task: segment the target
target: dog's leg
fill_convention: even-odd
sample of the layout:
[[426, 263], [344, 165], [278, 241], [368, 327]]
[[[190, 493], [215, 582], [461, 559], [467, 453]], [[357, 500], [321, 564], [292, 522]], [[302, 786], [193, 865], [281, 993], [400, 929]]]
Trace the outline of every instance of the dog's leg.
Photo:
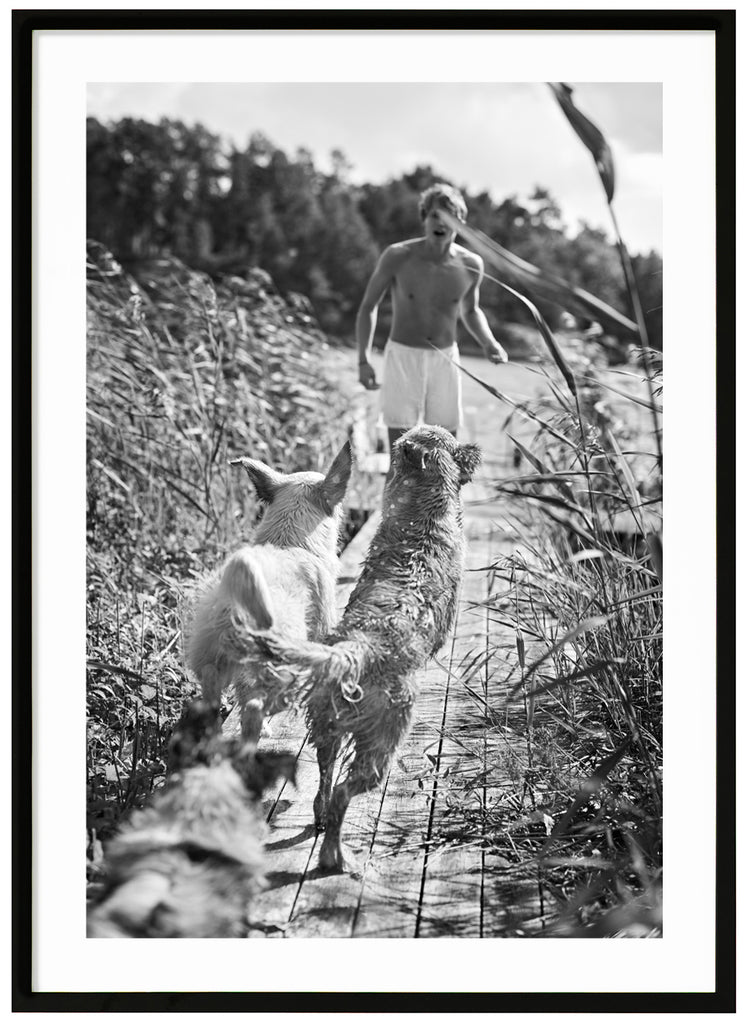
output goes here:
[[319, 863], [321, 868], [327, 871], [342, 872], [345, 868], [345, 864], [340, 837], [343, 820], [351, 799], [376, 787], [384, 776], [391, 755], [381, 751], [358, 752], [344, 780], [337, 784], [332, 792], [327, 813], [327, 825], [325, 835], [320, 852]]
[[242, 703], [241, 720], [241, 726], [242, 736], [245, 741], [250, 742], [256, 746], [260, 737], [264, 716], [264, 706], [261, 698], [253, 698]]
[[319, 788], [313, 803], [316, 830], [322, 831], [326, 828], [327, 814], [330, 798], [335, 761], [339, 752], [342, 737], [337, 736], [317, 744], [317, 758], [319, 769]]
[[212, 665], [205, 665], [199, 676], [203, 697], [211, 705], [219, 705], [221, 698], [223, 680], [220, 672]]

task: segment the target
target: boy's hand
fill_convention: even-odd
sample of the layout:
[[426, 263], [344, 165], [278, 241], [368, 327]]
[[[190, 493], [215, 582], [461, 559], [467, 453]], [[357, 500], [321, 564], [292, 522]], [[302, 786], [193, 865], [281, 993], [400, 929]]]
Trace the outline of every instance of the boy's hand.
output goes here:
[[368, 361], [363, 361], [359, 363], [359, 382], [368, 390], [374, 390], [380, 387], [376, 379], [375, 371]]
[[492, 363], [503, 363], [508, 362], [508, 356], [505, 350], [496, 342], [486, 350], [486, 355]]

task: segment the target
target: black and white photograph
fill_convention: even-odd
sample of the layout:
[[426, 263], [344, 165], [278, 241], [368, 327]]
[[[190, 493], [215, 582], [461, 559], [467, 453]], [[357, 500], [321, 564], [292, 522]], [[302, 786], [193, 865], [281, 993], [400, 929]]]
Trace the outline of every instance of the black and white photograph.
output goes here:
[[[68, 517], [76, 520], [76, 581], [55, 624], [85, 672], [85, 689], [65, 707], [76, 811], [63, 860], [71, 922], [101, 990], [235, 991], [228, 964], [254, 965], [239, 985], [245, 991], [587, 991], [584, 972], [607, 962], [590, 991], [650, 992], [673, 977], [672, 946], [692, 923], [694, 963], [713, 945], [713, 898], [669, 899], [687, 889], [688, 865], [671, 853], [696, 800], [705, 820], [689, 878], [714, 888], [715, 673], [714, 551], [683, 576], [684, 525], [672, 517], [687, 461], [701, 481], [690, 511], [708, 538], [714, 530], [715, 361], [713, 252], [693, 246], [703, 288], [685, 312], [672, 298], [684, 255], [673, 212], [687, 186], [670, 184], [688, 116], [703, 134], [690, 140], [693, 153], [711, 146], [714, 48], [706, 33], [691, 34], [703, 85], [676, 99], [666, 74], [682, 79], [688, 53], [660, 56], [656, 34], [618, 45], [640, 62], [628, 76], [605, 40], [589, 62], [560, 60], [550, 32], [522, 72], [527, 36], [497, 38], [503, 70], [490, 74], [487, 35], [454, 32], [420, 38], [420, 59], [407, 64], [408, 33], [351, 33], [355, 46], [333, 32], [177, 33], [157, 74], [157, 34], [97, 33], [101, 48], [74, 81], [76, 244], [37, 260], [41, 281], [69, 262], [75, 302], [74, 389]], [[107, 945], [103, 939], [242, 939], [207, 946], [200, 978], [169, 943]], [[50, 713], [38, 725], [47, 807], [56, 803], [51, 768], [61, 738]], [[688, 169], [693, 197], [714, 192], [714, 167], [696, 158]], [[38, 158], [49, 168], [64, 133], [47, 113]], [[693, 200], [693, 238], [712, 237], [712, 208]], [[504, 949], [518, 967], [515, 978], [478, 973]], [[39, 845], [37, 892], [50, 893], [49, 842]], [[532, 959], [556, 957], [550, 984], [530, 979]], [[39, 304], [40, 336], [50, 337], [52, 287]], [[360, 980], [374, 947], [388, 978]], [[702, 594], [699, 618], [682, 597], [686, 578]], [[46, 356], [37, 394], [53, 388], [54, 357]], [[44, 924], [48, 953], [61, 938], [59, 917]], [[123, 76], [124, 54], [137, 51], [143, 70]], [[680, 643], [696, 621], [702, 632], [689, 655]], [[62, 449], [46, 409], [47, 453]], [[708, 991], [712, 953], [694, 991]], [[118, 950], [137, 970], [122, 982]], [[574, 947], [590, 951], [585, 969], [574, 964]], [[285, 78], [268, 53], [283, 53]], [[51, 503], [52, 473], [39, 494]]]
[[[662, 694], [662, 91], [659, 83], [103, 85], [89, 86], [87, 131], [88, 445], [88, 806], [89, 936], [506, 937], [661, 934]], [[496, 143], [512, 137], [510, 159], [495, 162]], [[258, 776], [268, 773], [266, 791], [237, 792]], [[268, 758], [283, 758], [277, 783]]]

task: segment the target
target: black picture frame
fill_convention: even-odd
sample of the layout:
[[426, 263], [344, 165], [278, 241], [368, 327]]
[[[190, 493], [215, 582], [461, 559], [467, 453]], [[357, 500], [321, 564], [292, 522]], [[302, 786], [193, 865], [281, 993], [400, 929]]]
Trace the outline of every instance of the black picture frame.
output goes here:
[[[12, 343], [13, 457], [12, 539], [13, 745], [13, 1010], [17, 1012], [343, 1012], [734, 1012], [736, 1007], [735, 912], [735, 509], [734, 482], [736, 466], [734, 428], [736, 400], [735, 311], [736, 296], [734, 203], [735, 197], [735, 111], [736, 19], [734, 10], [664, 11], [377, 11], [144, 11], [130, 10], [100, 11], [26, 10], [13, 12], [13, 339]], [[34, 715], [29, 682], [32, 674], [33, 600], [31, 581], [34, 509], [31, 382], [34, 370], [30, 340], [33, 315], [31, 257], [32, 51], [33, 34], [39, 30], [70, 31], [249, 29], [310, 30], [451, 30], [460, 29], [714, 32], [716, 48], [716, 264], [718, 284], [717, 465], [717, 593], [718, 621], [717, 754], [718, 762], [715, 987], [713, 992], [390, 992], [38, 992], [32, 988], [32, 814], [31, 761]]]

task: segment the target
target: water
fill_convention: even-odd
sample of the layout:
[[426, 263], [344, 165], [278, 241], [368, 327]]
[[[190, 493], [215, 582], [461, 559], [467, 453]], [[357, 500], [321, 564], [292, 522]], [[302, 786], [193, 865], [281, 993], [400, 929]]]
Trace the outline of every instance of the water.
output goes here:
[[[515, 412], [512, 405], [497, 399], [474, 381], [463, 376], [464, 439], [476, 441], [482, 446], [486, 461], [504, 462], [511, 459], [514, 449], [508, 437], [508, 433], [522, 441], [528, 441], [537, 428]], [[462, 356], [462, 364], [465, 369], [513, 400], [518, 402], [549, 393], [546, 380], [535, 364], [514, 363], [494, 364], [485, 359], [473, 356]]]

